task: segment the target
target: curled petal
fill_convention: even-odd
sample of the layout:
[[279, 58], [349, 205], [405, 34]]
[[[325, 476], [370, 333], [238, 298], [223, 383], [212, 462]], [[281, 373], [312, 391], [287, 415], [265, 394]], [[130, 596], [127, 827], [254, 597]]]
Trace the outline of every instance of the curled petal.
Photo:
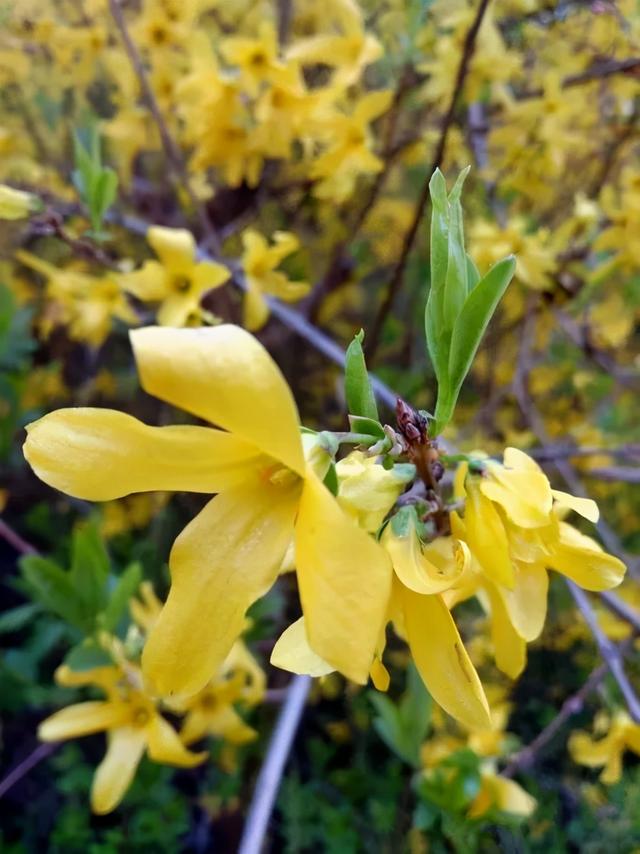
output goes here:
[[556, 504], [563, 508], [571, 509], [583, 517], [595, 524], [599, 521], [599, 509], [595, 501], [591, 499], [575, 496], [565, 492], [553, 489], [552, 492]]
[[289, 388], [275, 363], [261, 344], [241, 327], [226, 324], [212, 328], [182, 329], [150, 327], [132, 331], [130, 335], [143, 387], [147, 392], [220, 426], [251, 443], [302, 475], [304, 466], [297, 409]]
[[433, 543], [425, 544], [421, 542], [413, 524], [409, 523], [405, 536], [400, 536], [396, 533], [392, 522], [386, 527], [382, 537], [382, 543], [389, 554], [396, 574], [402, 583], [417, 593], [434, 594], [445, 591], [458, 581], [470, 559], [467, 546], [450, 537], [436, 539]]
[[152, 491], [184, 491], [214, 493], [235, 485], [247, 476], [260, 454], [255, 447], [230, 434], [209, 428], [187, 425], [151, 427], [124, 413], [109, 409], [87, 408], [70, 408], [55, 411], [28, 426], [24, 455], [39, 478], [49, 485], [69, 495], [90, 501], [106, 501], [137, 492]]

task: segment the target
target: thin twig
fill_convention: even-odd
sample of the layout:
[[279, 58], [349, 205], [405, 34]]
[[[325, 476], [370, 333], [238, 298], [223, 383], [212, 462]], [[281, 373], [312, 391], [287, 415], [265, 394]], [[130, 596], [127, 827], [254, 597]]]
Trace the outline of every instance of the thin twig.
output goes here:
[[165, 121], [149, 80], [142, 58], [130, 35], [119, 0], [109, 0], [109, 7], [115, 24], [119, 32], [132, 67], [137, 78], [144, 98], [158, 129], [165, 155], [177, 181], [185, 190], [205, 232], [207, 242], [216, 253], [220, 253], [221, 247], [218, 235], [204, 209], [191, 187], [186, 166], [180, 149], [174, 140]]
[[[612, 60], [601, 62], [597, 62], [591, 67], [582, 72], [566, 76], [561, 82], [561, 88], [565, 89], [602, 79], [618, 74], [633, 72], [640, 69], [640, 57], [632, 57], [622, 60]], [[528, 100], [542, 97], [545, 93], [542, 88], [528, 90], [518, 94], [518, 100]]]
[[449, 132], [453, 122], [458, 99], [463, 89], [472, 56], [474, 52], [477, 36], [489, 4], [490, 0], [480, 0], [475, 17], [466, 35], [449, 105], [444, 117], [435, 153], [419, 197], [412, 222], [404, 238], [400, 256], [392, 274], [385, 296], [376, 316], [369, 334], [367, 346], [367, 357], [371, 365], [376, 355], [385, 321], [391, 311], [402, 282], [406, 265], [429, 199], [429, 184], [432, 174], [443, 162]]
[[15, 785], [23, 778], [37, 765], [49, 756], [60, 746], [61, 742], [50, 742], [38, 745], [28, 756], [13, 769], [6, 776], [0, 783], [0, 799]]
[[247, 816], [238, 854], [260, 854], [263, 846], [269, 823], [286, 764], [303, 712], [311, 684], [311, 677], [296, 675], [292, 680], [282, 707], [268, 747], [266, 756], [257, 778], [252, 801]]
[[624, 670], [623, 659], [618, 647], [609, 640], [600, 627], [588, 597], [586, 593], [571, 580], [567, 578], [567, 584], [575, 602], [594, 638], [600, 654], [619, 687], [632, 718], [636, 723], [640, 723], [640, 702]]
[[38, 554], [38, 550], [25, 540], [18, 534], [6, 523], [0, 518], [0, 537], [6, 541], [17, 551], [23, 555], [31, 555]]

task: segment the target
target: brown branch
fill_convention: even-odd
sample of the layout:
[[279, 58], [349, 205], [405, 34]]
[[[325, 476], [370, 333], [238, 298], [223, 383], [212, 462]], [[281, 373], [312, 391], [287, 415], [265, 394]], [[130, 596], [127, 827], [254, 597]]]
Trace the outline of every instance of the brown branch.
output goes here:
[[[565, 89], [602, 79], [622, 73], [624, 74], [640, 70], [640, 57], [633, 57], [623, 60], [611, 60], [595, 62], [591, 67], [582, 72], [566, 76], [561, 83], [561, 88]], [[528, 100], [542, 97], [545, 89], [539, 88], [519, 93], [518, 100]]]
[[141, 91], [158, 129], [164, 152], [177, 184], [184, 188], [204, 230], [207, 242], [216, 254], [220, 254], [221, 246], [219, 238], [203, 207], [196, 197], [190, 184], [187, 170], [181, 151], [173, 138], [165, 121], [149, 80], [142, 58], [130, 35], [121, 6], [120, 0], [109, 0], [109, 6], [114, 22], [123, 42], [124, 47], [140, 86]]
[[370, 330], [368, 340], [365, 342], [369, 364], [373, 364], [380, 341], [383, 327], [387, 317], [392, 310], [398, 292], [403, 280], [405, 268], [429, 199], [429, 184], [432, 174], [443, 162], [449, 132], [454, 119], [457, 102], [463, 89], [475, 47], [477, 36], [489, 4], [490, 0], [480, 0], [475, 17], [466, 35], [449, 105], [444, 117], [435, 153], [419, 197], [412, 222], [404, 238], [399, 259], [393, 271], [386, 293]]

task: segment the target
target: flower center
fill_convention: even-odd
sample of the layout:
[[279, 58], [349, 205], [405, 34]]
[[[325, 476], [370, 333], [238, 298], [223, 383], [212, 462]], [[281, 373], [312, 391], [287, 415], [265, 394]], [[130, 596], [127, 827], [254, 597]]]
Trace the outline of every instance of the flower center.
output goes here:
[[139, 727], [144, 727], [148, 723], [150, 719], [150, 715], [147, 709], [143, 707], [139, 707], [134, 709], [132, 717], [133, 722], [134, 726]]
[[185, 293], [189, 291], [191, 287], [191, 282], [189, 278], [183, 275], [178, 275], [173, 278], [171, 282], [173, 290], [179, 293]]

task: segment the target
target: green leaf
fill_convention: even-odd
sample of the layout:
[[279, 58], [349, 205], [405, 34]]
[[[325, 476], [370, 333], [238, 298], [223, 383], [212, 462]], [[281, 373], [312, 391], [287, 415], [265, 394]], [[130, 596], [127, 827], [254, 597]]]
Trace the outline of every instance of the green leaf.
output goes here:
[[515, 271], [516, 262], [514, 256], [509, 256], [494, 265], [470, 293], [454, 326], [451, 342], [448, 373], [449, 381], [443, 395], [439, 387], [436, 411], [436, 433], [441, 432], [452, 416], [462, 384], [469, 370], [487, 326]]
[[121, 620], [127, 611], [130, 599], [134, 596], [142, 580], [142, 565], [138, 562], [134, 562], [128, 566], [117, 580], [110, 594], [107, 606], [100, 618], [100, 622], [107, 631], [115, 632]]
[[473, 259], [466, 253], [467, 273], [468, 291], [473, 290], [480, 280], [481, 276], [479, 271]]
[[83, 604], [83, 610], [88, 620], [95, 620], [96, 615], [106, 606], [106, 585], [110, 570], [110, 561], [98, 529], [97, 521], [93, 520], [80, 526], [73, 532], [71, 548], [71, 558], [70, 579], [73, 586]]
[[80, 644], [72, 648], [66, 656], [64, 660], [64, 664], [74, 671], [79, 672], [101, 667], [108, 666], [113, 664], [111, 657], [92, 639], [88, 639]]
[[460, 199], [463, 185], [470, 168], [466, 167], [459, 175], [457, 180], [448, 197], [448, 256], [443, 299], [443, 322], [446, 329], [451, 330], [468, 294], [467, 275], [467, 258], [464, 247], [464, 239], [462, 209]]
[[38, 603], [28, 603], [13, 608], [0, 615], [0, 634], [9, 633], [18, 631], [28, 624], [42, 609]]
[[376, 438], [383, 439], [386, 435], [382, 426], [379, 422], [373, 419], [353, 415], [349, 415], [350, 428], [353, 433], [370, 435]]
[[375, 398], [366, 366], [362, 345], [364, 338], [364, 331], [360, 330], [354, 337], [346, 352], [345, 363], [345, 396], [349, 413], [376, 421], [379, 419]]
[[33, 598], [47, 610], [54, 613], [82, 631], [91, 631], [93, 627], [91, 621], [87, 620], [84, 610], [83, 603], [70, 580], [70, 574], [66, 572], [51, 560], [35, 555], [28, 555], [20, 558], [20, 566], [23, 577]]

